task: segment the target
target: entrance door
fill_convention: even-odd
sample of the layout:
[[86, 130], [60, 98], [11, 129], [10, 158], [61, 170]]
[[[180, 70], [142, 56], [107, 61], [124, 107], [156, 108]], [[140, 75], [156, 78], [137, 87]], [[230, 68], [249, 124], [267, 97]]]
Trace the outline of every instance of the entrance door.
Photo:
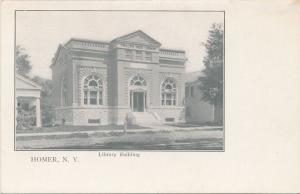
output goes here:
[[144, 96], [145, 93], [143, 92], [133, 92], [132, 95], [133, 93], [132, 99], [133, 103], [132, 104], [133, 106], [132, 107], [134, 112], [144, 112], [145, 105]]

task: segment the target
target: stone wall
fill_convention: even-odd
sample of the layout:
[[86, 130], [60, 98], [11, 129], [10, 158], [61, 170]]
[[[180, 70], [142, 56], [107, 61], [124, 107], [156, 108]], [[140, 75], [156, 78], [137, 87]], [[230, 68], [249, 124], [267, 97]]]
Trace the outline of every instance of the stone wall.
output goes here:
[[83, 108], [74, 108], [73, 111], [73, 125], [106, 125], [111, 124], [109, 119], [110, 109], [106, 107], [96, 107], [98, 108], [92, 107], [87, 107]]
[[52, 67], [52, 78], [53, 82], [52, 99], [53, 104], [55, 107], [59, 107], [63, 104], [61, 103], [62, 99], [62, 95], [61, 91], [62, 85], [62, 81], [65, 80], [67, 85], [67, 105], [65, 106], [71, 106], [73, 102], [73, 72], [72, 58], [69, 52], [63, 47], [61, 47], [59, 52], [60, 52], [55, 62]]
[[66, 108], [56, 108], [55, 111], [55, 123], [59, 125], [64, 125], [62, 124], [68, 125], [72, 125], [73, 123], [73, 116], [72, 109], [68, 107], [64, 107]]
[[114, 112], [115, 110], [114, 124], [121, 125], [125, 124], [124, 123], [125, 117], [127, 113], [131, 112], [131, 109], [128, 107], [119, 107], [121, 106], [113, 108]]

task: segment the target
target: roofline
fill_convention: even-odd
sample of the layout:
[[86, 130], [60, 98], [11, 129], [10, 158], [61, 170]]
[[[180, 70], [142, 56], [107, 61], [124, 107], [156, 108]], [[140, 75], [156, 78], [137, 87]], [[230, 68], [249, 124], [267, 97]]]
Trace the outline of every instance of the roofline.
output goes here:
[[112, 40], [111, 43], [112, 43], [118, 40], [119, 39], [124, 38], [124, 37], [132, 35], [132, 34], [140, 32], [141, 33], [145, 35], [153, 41], [160, 46], [161, 46], [161, 43], [154, 39], [150, 36], [141, 30], [136, 30], [136, 31], [129, 33], [126, 34], [118, 37]]
[[54, 59], [50, 66], [51, 70], [53, 66], [54, 67], [56, 65], [54, 65], [56, 62], [60, 51], [62, 47], [65, 47], [61, 44], [60, 43], [55, 53]]
[[20, 74], [16, 73], [16, 77], [34, 86], [38, 88], [37, 89], [41, 90], [42, 88], [40, 85], [33, 81], [28, 78], [27, 78], [24, 76]]
[[110, 41], [102, 41], [89, 39], [79, 38], [72, 38], [68, 41], [66, 41], [68, 42], [64, 44], [65, 46], [71, 42], [71, 41], [75, 41], [88, 42], [99, 43], [106, 44], [110, 44]]
[[167, 57], [159, 56], [159, 60], [175, 61], [185, 62], [189, 59], [185, 58], [175, 58]]
[[163, 50], [164, 51], [172, 51], [185, 53], [187, 51], [180, 49], [175, 49], [163, 48], [158, 49], [161, 51]]

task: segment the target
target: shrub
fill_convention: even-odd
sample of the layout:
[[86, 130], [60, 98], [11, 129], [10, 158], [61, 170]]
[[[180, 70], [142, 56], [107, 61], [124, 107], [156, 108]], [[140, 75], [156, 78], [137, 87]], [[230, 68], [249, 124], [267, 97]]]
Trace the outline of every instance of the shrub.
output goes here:
[[36, 119], [34, 110], [32, 110], [26, 111], [20, 108], [18, 108], [17, 111], [18, 111], [17, 118], [17, 124], [16, 128], [17, 130], [21, 130], [28, 129], [35, 125]]

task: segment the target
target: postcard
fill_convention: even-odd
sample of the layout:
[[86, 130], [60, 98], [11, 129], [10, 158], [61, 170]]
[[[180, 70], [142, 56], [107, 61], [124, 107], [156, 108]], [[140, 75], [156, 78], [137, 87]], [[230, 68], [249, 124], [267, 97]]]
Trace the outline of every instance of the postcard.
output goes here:
[[300, 191], [300, 123], [300, 65], [300, 22], [300, 5], [298, 1], [272, 1], [268, 2], [250, 1], [29, 1], [2, 1], [1, 7], [1, 192], [6, 193], [280, 193], [296, 193]]

